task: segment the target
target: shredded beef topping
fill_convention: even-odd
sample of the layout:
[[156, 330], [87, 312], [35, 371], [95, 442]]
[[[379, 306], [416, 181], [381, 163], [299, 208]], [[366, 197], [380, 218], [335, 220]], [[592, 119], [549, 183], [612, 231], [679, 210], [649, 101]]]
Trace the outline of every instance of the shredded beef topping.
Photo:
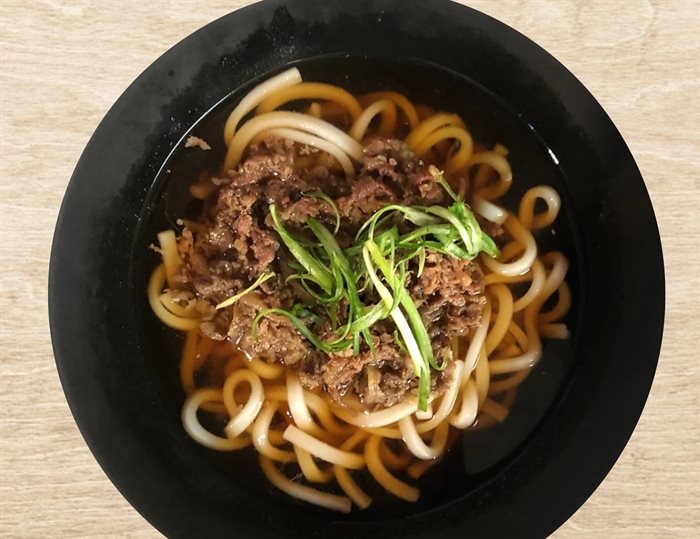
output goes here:
[[[447, 204], [444, 192], [428, 169], [402, 141], [378, 138], [366, 145], [363, 159], [355, 179], [347, 180], [326, 161], [302, 168], [296, 165], [304, 159], [313, 164], [314, 153], [287, 140], [269, 139], [250, 147], [246, 157], [237, 168], [215, 182], [218, 188], [207, 200], [202, 218], [184, 228], [177, 244], [184, 265], [175, 277], [174, 299], [183, 305], [194, 307], [203, 315], [200, 332], [216, 340], [229, 339], [246, 354], [297, 369], [303, 386], [309, 389], [324, 389], [336, 402], [352, 392], [369, 408], [388, 407], [417, 392], [418, 379], [411, 360], [395, 337], [396, 329], [389, 318], [371, 327], [374, 353], [364, 344], [356, 356], [351, 347], [333, 355], [322, 352], [301, 335], [287, 317], [272, 314], [259, 318], [256, 339], [253, 335], [253, 319], [267, 308], [289, 309], [296, 304], [313, 300], [297, 281], [286, 282], [293, 261], [274, 229], [267, 205], [274, 203], [286, 228], [295, 229], [312, 217], [332, 228], [336, 218], [331, 204], [308, 194], [321, 191], [336, 201], [341, 217], [341, 229], [334, 237], [344, 249], [368, 217], [387, 204], [424, 205]], [[436, 361], [448, 360], [447, 370], [432, 373], [431, 384], [434, 394], [445, 390], [452, 366], [451, 337], [463, 335], [479, 324], [484, 303], [484, 278], [478, 264], [431, 252], [427, 255], [421, 276], [413, 267], [405, 283], [429, 333]], [[276, 276], [225, 309], [215, 310], [217, 304], [242, 291], [267, 271], [274, 271]]]
[[473, 262], [466, 261], [435, 253], [427, 254], [424, 270], [412, 288], [412, 295], [431, 337], [442, 334], [449, 337], [464, 335], [470, 328], [478, 326], [485, 301], [484, 291], [485, 287], [483, 274], [479, 266]]

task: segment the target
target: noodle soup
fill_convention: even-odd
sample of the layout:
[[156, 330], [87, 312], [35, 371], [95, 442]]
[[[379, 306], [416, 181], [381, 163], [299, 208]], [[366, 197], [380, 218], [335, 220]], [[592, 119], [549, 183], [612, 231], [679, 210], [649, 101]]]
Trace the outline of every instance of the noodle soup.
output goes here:
[[[145, 322], [160, 339], [148, 339], [146, 349], [158, 354], [166, 401], [185, 404], [173, 415], [182, 417], [184, 431], [205, 447], [235, 481], [242, 470], [256, 478], [250, 488], [265, 490], [272, 484], [294, 497], [341, 512], [390, 504], [397, 513], [416, 510], [388, 501], [387, 493], [421, 508], [433, 507], [471, 489], [510, 458], [551, 404], [568, 364], [571, 300], [567, 227], [562, 215], [558, 171], [531, 133], [475, 86], [455, 85], [452, 75], [426, 67], [410, 67], [431, 84], [406, 84], [400, 67], [360, 60], [345, 64], [316, 62], [285, 73], [248, 94], [242, 92], [204, 118], [185, 145], [166, 164], [145, 236], [164, 257], [149, 281], [150, 304], [162, 321], [144, 311]], [[225, 171], [250, 169], [257, 155], [286, 154], [293, 165], [291, 175], [306, 176], [309, 187], [294, 203], [313, 199], [315, 213], [297, 221], [284, 206], [275, 218], [277, 199], [264, 189], [251, 205], [265, 203], [266, 212], [254, 215], [263, 234], [235, 253], [252, 256], [229, 273], [240, 281], [219, 297], [193, 285], [193, 269], [207, 251], [191, 247], [217, 227], [221, 192], [232, 187]], [[457, 293], [434, 321], [426, 306], [459, 278], [465, 281], [462, 303]], [[352, 191], [364, 177], [381, 178], [380, 196], [357, 215], [361, 193]], [[331, 385], [331, 359], [342, 368], [364, 354], [363, 367], [345, 384]], [[306, 286], [290, 304], [272, 305], [266, 297], [299, 280]], [[319, 373], [298, 369], [307, 357], [284, 343], [292, 338], [304, 343], [300, 350], [321, 359]], [[316, 326], [311, 319], [323, 315], [338, 282], [346, 304]], [[268, 317], [276, 322], [263, 347], [252, 334]], [[368, 155], [402, 168], [395, 178], [368, 162]], [[252, 247], [277, 243], [273, 259], [255, 269], [263, 256]], [[323, 168], [340, 187], [326, 189], [327, 175], [308, 182], [309, 170]], [[397, 360], [411, 367], [401, 370], [401, 391], [390, 392]], [[142, 270], [146, 276], [159, 261], [144, 248]], [[387, 331], [351, 323], [371, 314]], [[231, 329], [233, 316], [250, 321], [248, 330]], [[419, 175], [408, 196], [396, 187]], [[314, 82], [321, 79], [339, 83], [334, 89]], [[401, 142], [370, 149], [377, 140]], [[350, 270], [344, 269], [333, 248], [339, 249]], [[256, 114], [244, 109], [234, 108], [247, 100]], [[353, 297], [360, 297], [358, 309], [351, 315]], [[324, 267], [330, 275], [329, 288], [324, 288]], [[438, 284], [420, 278], [432, 272]], [[162, 322], [184, 332], [180, 338]], [[407, 258], [404, 268], [394, 265], [400, 257]], [[390, 238], [388, 220], [398, 228]], [[281, 175], [278, 170], [254, 181]], [[442, 269], [453, 272], [440, 282]], [[402, 304], [400, 289], [411, 299]], [[281, 266], [294, 270], [280, 275]]]

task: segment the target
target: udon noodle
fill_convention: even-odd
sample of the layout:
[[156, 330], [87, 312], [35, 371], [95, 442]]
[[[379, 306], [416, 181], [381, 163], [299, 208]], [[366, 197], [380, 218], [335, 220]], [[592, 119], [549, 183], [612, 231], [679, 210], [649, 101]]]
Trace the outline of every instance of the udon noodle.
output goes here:
[[[478, 326], [450, 343], [455, 358], [446, 389], [440, 396], [431, 395], [423, 411], [413, 393], [390, 407], [368, 411], [353, 397], [337, 403], [322, 390], [313, 391], [303, 388], [297, 372], [278, 363], [244, 355], [229, 341], [215, 341], [199, 333], [200, 314], [181, 304], [171, 294], [173, 278], [181, 264], [175, 230], [158, 234], [162, 261], [151, 274], [147, 295], [154, 313], [164, 324], [185, 334], [179, 377], [186, 397], [182, 410], [182, 423], [187, 433], [198, 443], [216, 451], [235, 451], [252, 446], [258, 452], [261, 470], [273, 485], [293, 497], [333, 510], [349, 512], [353, 504], [364, 510], [373, 500], [357, 483], [355, 474], [366, 470], [387, 492], [410, 503], [419, 499], [420, 491], [413, 483], [443, 457], [455, 429], [482, 428], [506, 420], [517, 389], [542, 357], [542, 338], [567, 339], [569, 330], [563, 320], [571, 306], [571, 295], [565, 279], [568, 263], [562, 252], [540, 253], [533, 232], [552, 226], [560, 210], [560, 198], [554, 189], [543, 184], [527, 190], [515, 211], [506, 208], [498, 201], [511, 188], [513, 177], [505, 146], [485, 148], [476, 144], [461, 117], [415, 104], [398, 92], [385, 91], [356, 96], [329, 84], [303, 82], [298, 69], [289, 69], [254, 88], [229, 115], [223, 133], [227, 148], [223, 170], [236, 169], [250, 145], [271, 134], [325, 152], [333, 165], [350, 179], [357, 173], [356, 163], [362, 159], [364, 141], [375, 135], [402, 138], [418, 158], [439, 168], [460, 198], [483, 219], [503, 227], [507, 239], [496, 259], [482, 253], [477, 260], [485, 274], [487, 301]], [[216, 188], [212, 184], [194, 185], [192, 193], [203, 199]], [[226, 424], [221, 431], [212, 430], [202, 418], [208, 415]], [[197, 373], [204, 367], [217, 374], [201, 387]], [[295, 111], [277, 109], [292, 102], [307, 104]], [[303, 480], [291, 478], [300, 471]]]

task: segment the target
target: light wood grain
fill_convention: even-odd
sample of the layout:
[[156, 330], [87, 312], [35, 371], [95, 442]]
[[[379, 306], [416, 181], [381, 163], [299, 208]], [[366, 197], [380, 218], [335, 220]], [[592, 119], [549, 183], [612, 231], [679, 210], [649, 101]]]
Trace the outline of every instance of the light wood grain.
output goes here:
[[[46, 302], [48, 258], [54, 224], [63, 193], [77, 158], [100, 119], [128, 84], [162, 52], [201, 26], [249, 2], [172, 0], [114, 2], [81, 0], [1, 1], [0, 148], [0, 414], [0, 534], [7, 537], [119, 537], [142, 538], [159, 536], [119, 495], [89, 453], [72, 419], [59, 384], [50, 347]], [[466, 2], [520, 30], [557, 57], [590, 89], [613, 119], [629, 145], [644, 176], [656, 210], [664, 247], [667, 276], [666, 332], [657, 376], [644, 414], [621, 459], [595, 494], [555, 535], [562, 538], [618, 537], [697, 537], [700, 532], [700, 411], [698, 362], [700, 279], [700, 96], [700, 4], [695, 0], [651, 1], [583, 0], [489, 1]]]

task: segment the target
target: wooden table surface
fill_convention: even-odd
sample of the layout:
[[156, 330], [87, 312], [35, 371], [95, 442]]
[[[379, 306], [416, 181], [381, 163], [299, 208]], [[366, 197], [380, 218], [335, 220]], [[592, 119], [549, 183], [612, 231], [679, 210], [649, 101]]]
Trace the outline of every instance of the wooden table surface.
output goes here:
[[[116, 537], [143, 538], [160, 536], [118, 493], [93, 459], [73, 422], [58, 380], [51, 350], [46, 303], [49, 250], [59, 206], [73, 167], [98, 122], [130, 82], [164, 51], [199, 27], [243, 5], [247, 1], [135, 0], [120, 2], [80, 0], [1, 1], [0, 116], [0, 356], [1, 360], [0, 535], [7, 537]], [[700, 531], [700, 421], [699, 377], [700, 207], [700, 3], [696, 0], [583, 0], [477, 1], [465, 2], [518, 29], [552, 53], [578, 77], [609, 113], [633, 152], [653, 200], [664, 246], [667, 282], [666, 330], [658, 371], [648, 403], [634, 435], [614, 469], [588, 502], [555, 534], [562, 538], [699, 537]]]

